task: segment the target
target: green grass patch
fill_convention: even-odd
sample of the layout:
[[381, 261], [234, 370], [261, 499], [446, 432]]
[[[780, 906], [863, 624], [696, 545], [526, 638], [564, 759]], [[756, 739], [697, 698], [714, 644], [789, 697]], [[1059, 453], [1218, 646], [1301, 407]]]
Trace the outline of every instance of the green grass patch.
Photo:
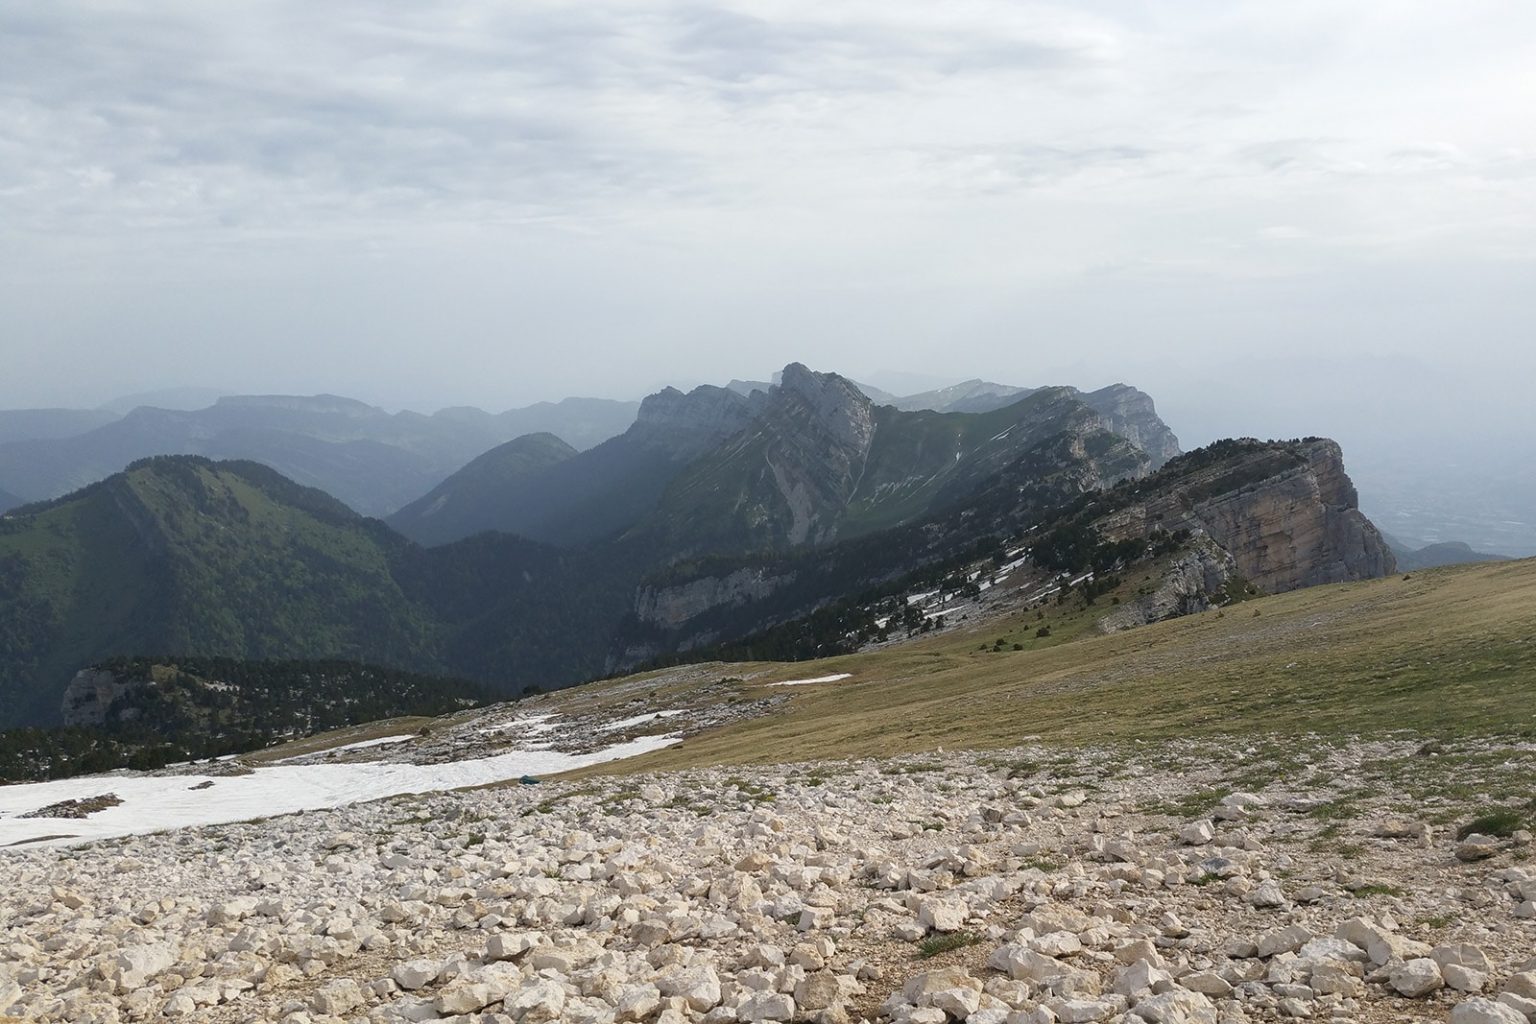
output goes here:
[[977, 944], [981, 941], [981, 937], [973, 932], [963, 931], [948, 934], [934, 935], [922, 941], [918, 946], [918, 956], [924, 960], [958, 949]]
[[1460, 827], [1456, 834], [1458, 840], [1462, 840], [1473, 834], [1480, 834], [1504, 838], [1511, 836], [1516, 831], [1524, 827], [1524, 817], [1517, 811], [1507, 808], [1501, 808], [1480, 815]]

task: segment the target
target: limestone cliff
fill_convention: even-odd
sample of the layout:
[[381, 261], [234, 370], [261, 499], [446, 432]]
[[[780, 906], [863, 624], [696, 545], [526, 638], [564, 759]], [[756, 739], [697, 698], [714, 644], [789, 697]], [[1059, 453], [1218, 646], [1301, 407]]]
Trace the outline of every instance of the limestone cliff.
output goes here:
[[833, 373], [816, 373], [795, 362], [784, 369], [781, 386], [774, 396], [778, 406], [777, 414], [766, 424], [776, 435], [764, 454], [780, 499], [791, 515], [786, 538], [791, 545], [823, 542], [834, 536], [842, 513], [859, 482], [875, 432], [872, 403], [847, 380]]
[[745, 396], [727, 388], [704, 385], [685, 393], [669, 386], [643, 400], [630, 434], [643, 443], [664, 447], [676, 456], [690, 458], [708, 450], [747, 426], [761, 405], [762, 396]]
[[1214, 461], [1211, 465], [1183, 474], [1151, 496], [1104, 517], [1095, 525], [1108, 540], [1147, 535], [1154, 530], [1202, 532], [1233, 557], [1239, 573], [1266, 593], [1275, 593], [1314, 585], [1380, 577], [1396, 571], [1395, 557], [1374, 525], [1359, 511], [1356, 491], [1345, 470], [1340, 446], [1324, 438], [1290, 444], [1252, 445], [1248, 453]]
[[98, 726], [103, 724], [112, 705], [121, 695], [145, 685], [142, 680], [123, 678], [108, 670], [88, 668], [76, 673], [66, 688], [61, 701], [61, 712], [64, 726]]
[[1107, 430], [1127, 439], [1147, 453], [1151, 461], [1151, 469], [1155, 470], [1180, 454], [1179, 440], [1157, 414], [1153, 399], [1144, 392], [1124, 384], [1117, 383], [1093, 392], [1081, 395], [1083, 402], [1100, 414]]
[[1119, 607], [1099, 621], [1098, 628], [1101, 632], [1110, 633], [1207, 610], [1224, 598], [1228, 583], [1239, 575], [1234, 557], [1203, 534], [1196, 534], [1187, 550], [1172, 561], [1150, 593]]
[[736, 606], [765, 597], [794, 580], [794, 574], [774, 575], [759, 569], [741, 569], [722, 576], [708, 576], [691, 580], [678, 585], [649, 585], [641, 587], [636, 595], [635, 616], [640, 622], [667, 630], [675, 629], [704, 612], [722, 607]]

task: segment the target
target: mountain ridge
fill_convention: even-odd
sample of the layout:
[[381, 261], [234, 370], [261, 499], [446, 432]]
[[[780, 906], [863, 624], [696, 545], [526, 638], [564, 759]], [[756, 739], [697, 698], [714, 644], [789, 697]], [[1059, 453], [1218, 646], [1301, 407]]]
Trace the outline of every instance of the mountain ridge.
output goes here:
[[[872, 401], [854, 381], [793, 363], [766, 388], [736, 380], [727, 389], [704, 385], [685, 394], [671, 387], [646, 398], [630, 431], [525, 481], [526, 491], [508, 497], [500, 511], [481, 510], [473, 524], [560, 545], [590, 543], [608, 536], [633, 535], [691, 556], [743, 546], [795, 546], [892, 526], [945, 502], [996, 468], [1017, 445], [1029, 445], [1051, 430], [1086, 434], [1096, 430], [1139, 438], [1151, 448], [1143, 466], [1123, 469], [1134, 474], [1156, 468], [1179, 451], [1177, 442], [1145, 394], [1123, 385], [1087, 395], [1073, 388], [1032, 389], [1016, 402], [979, 414], [906, 412]], [[426, 530], [403, 512], [390, 517], [390, 523], [421, 543], [442, 543], [468, 534]], [[451, 476], [435, 493], [449, 496], [460, 484]]]
[[92, 428], [64, 436], [20, 438], [0, 443], [0, 487], [29, 500], [57, 497], [115, 473], [137, 459], [157, 455], [188, 454], [262, 461], [285, 474], [329, 491], [363, 514], [385, 515], [418, 498], [454, 472], [496, 445], [528, 433], [551, 432], [575, 447], [592, 446], [630, 426], [640, 403], [575, 398], [492, 414], [461, 408], [426, 415], [408, 411], [393, 413], [344, 396], [225, 395], [206, 408], [188, 411], [141, 406]]
[[[526, 686], [563, 686], [638, 659], [739, 637], [804, 618], [855, 594], [918, 574], [949, 573], [1014, 544], [1044, 567], [1101, 566], [1104, 573], [1200, 534], [1231, 546], [1234, 565], [1274, 588], [1387, 572], [1332, 442], [1229, 442], [1175, 458], [1158, 470], [1150, 453], [1108, 427], [1147, 414], [1132, 388], [1113, 393], [1110, 416], [1089, 406], [1074, 388], [1045, 388], [987, 414], [906, 412], [874, 403], [846, 378], [791, 364], [770, 392], [704, 387], [649, 396], [626, 432], [580, 454], [550, 435], [527, 437], [481, 455], [489, 480], [512, 494], [544, 535], [481, 532], [427, 549], [333, 497], [256, 462], [177, 454], [136, 461], [123, 473], [0, 519], [0, 712], [15, 721], [48, 721], [68, 675], [100, 658], [157, 652], [249, 658], [342, 658], [470, 678], [508, 694]], [[1286, 551], [1269, 543], [1286, 516], [1311, 539]], [[324, 416], [368, 414], [345, 402], [319, 410]]]

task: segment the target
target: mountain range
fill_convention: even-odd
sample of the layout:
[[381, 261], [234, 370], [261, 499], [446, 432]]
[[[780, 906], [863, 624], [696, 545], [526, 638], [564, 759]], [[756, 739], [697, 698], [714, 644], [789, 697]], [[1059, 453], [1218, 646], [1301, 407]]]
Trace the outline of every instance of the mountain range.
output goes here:
[[525, 456], [529, 439], [519, 439], [469, 465], [388, 519], [391, 527], [424, 544], [445, 543], [489, 528], [560, 545], [582, 544], [625, 534], [686, 556], [826, 542], [896, 525], [965, 493], [1044, 437], [1067, 431], [1113, 436], [1137, 448], [1123, 472], [1133, 474], [1154, 470], [1178, 452], [1177, 440], [1160, 419], [1149, 396], [1121, 384], [1086, 395], [1071, 388], [1013, 389], [1023, 396], [979, 414], [904, 411], [874, 402], [857, 384], [835, 374], [821, 374], [791, 363], [775, 385], [736, 381], [726, 387], [701, 386], [686, 394], [669, 388], [644, 400], [631, 430], [586, 452], [536, 465]]
[[48, 500], [102, 479], [143, 457], [193, 453], [217, 459], [250, 459], [268, 465], [296, 481], [321, 488], [365, 515], [385, 515], [409, 502], [493, 446], [528, 433], [551, 432], [574, 448], [590, 447], [630, 426], [639, 403], [575, 397], [495, 414], [472, 408], [449, 408], [430, 415], [408, 412], [390, 413], [350, 398], [323, 396], [227, 396], [205, 408], [191, 411], [141, 406], [120, 417], [99, 411], [27, 410], [0, 413], [0, 488], [27, 500]]
[[1396, 558], [1399, 568], [1403, 570], [1414, 570], [1456, 565], [1496, 561], [1510, 561], [1509, 556], [1477, 551], [1465, 542], [1439, 542], [1415, 548], [1383, 530], [1383, 535]]
[[[340, 658], [463, 676], [502, 694], [574, 682], [638, 660], [768, 630], [916, 573], [939, 572], [1006, 543], [1062, 548], [1109, 565], [1170, 549], [1170, 535], [1217, 548], [1238, 572], [1274, 590], [1391, 572], [1391, 553], [1358, 510], [1337, 447], [1326, 441], [1230, 443], [1183, 456], [1147, 396], [1123, 386], [1086, 395], [1069, 388], [1043, 388], [987, 412], [906, 411], [876, 404], [851, 381], [792, 363], [773, 387], [664, 389], [643, 401], [630, 428], [584, 452], [546, 432], [489, 449], [385, 524], [257, 462], [182, 455], [151, 457], [71, 494], [0, 517], [0, 725], [55, 722], [61, 693], [77, 669], [109, 657], [189, 655], [249, 658]], [[305, 416], [374, 419], [348, 402], [300, 401]], [[283, 403], [220, 402], [233, 411]]]

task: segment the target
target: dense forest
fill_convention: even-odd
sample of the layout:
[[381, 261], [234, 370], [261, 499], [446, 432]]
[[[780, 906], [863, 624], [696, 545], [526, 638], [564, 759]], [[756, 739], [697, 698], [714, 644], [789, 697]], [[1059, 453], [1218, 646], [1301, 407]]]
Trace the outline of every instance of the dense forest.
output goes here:
[[345, 661], [254, 661], [226, 658], [139, 658], [114, 658], [93, 667], [112, 674], [121, 688], [100, 725], [50, 729], [24, 728], [0, 732], [0, 782], [59, 778], [123, 768], [154, 769], [170, 764], [262, 749], [280, 742], [354, 724], [399, 716], [435, 716], [479, 705], [488, 698], [482, 687], [470, 682]]

